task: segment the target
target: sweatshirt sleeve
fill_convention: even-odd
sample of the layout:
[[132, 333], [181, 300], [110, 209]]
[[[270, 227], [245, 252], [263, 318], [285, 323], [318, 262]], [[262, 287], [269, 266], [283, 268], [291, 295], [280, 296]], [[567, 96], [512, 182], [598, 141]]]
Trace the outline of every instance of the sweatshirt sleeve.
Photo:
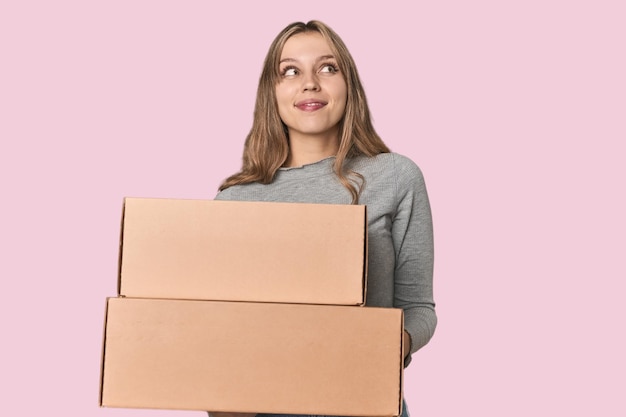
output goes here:
[[394, 160], [397, 190], [396, 188], [397, 207], [392, 225], [392, 237], [394, 245], [396, 260], [394, 280], [394, 306], [404, 310], [405, 322], [405, 330], [411, 335], [411, 346], [410, 353], [405, 361], [405, 366], [410, 363], [412, 354], [428, 343], [434, 333], [437, 322], [433, 292], [433, 275], [434, 253], [432, 219], [429, 201], [422, 173], [416, 164], [409, 159], [396, 154]]

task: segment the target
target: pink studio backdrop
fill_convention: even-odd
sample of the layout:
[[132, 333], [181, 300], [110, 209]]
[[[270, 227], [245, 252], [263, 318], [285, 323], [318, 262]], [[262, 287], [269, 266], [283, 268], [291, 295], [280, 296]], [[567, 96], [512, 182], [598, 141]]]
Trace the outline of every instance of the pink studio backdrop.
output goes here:
[[413, 158], [424, 170], [430, 193], [436, 231], [436, 295], [440, 323], [433, 341], [419, 353], [406, 373], [405, 394], [413, 416], [588, 416], [626, 416], [623, 396], [626, 383], [624, 320], [625, 184], [626, 94], [626, 10], [621, 1], [491, 1], [385, 2], [366, 7], [367, 2], [58, 1], [4, 1], [0, 7], [0, 117], [2, 202], [0, 271], [5, 288], [1, 308], [3, 416], [201, 416], [199, 412], [111, 409], [97, 407], [98, 385], [105, 297], [116, 295], [117, 254], [122, 197], [212, 198], [220, 181], [238, 168], [243, 140], [250, 126], [256, 85], [264, 55], [275, 34], [291, 21], [321, 19], [337, 30], [353, 53], [365, 85], [377, 129], [392, 149]]

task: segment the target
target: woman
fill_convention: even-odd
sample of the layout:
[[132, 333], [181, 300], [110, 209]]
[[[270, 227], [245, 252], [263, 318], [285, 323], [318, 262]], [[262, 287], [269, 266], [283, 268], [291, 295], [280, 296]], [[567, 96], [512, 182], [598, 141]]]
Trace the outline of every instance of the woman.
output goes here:
[[[431, 213], [423, 178], [419, 168], [407, 158], [390, 152], [373, 128], [365, 95], [355, 64], [345, 45], [334, 31], [319, 21], [293, 23], [286, 27], [273, 42], [266, 57], [258, 88], [253, 125], [245, 143], [242, 170], [223, 181], [216, 199], [224, 200], [271, 201], [367, 205], [369, 242], [368, 288], [366, 305], [403, 308], [405, 316], [405, 366], [410, 363], [412, 354], [427, 343], [435, 331], [436, 319], [432, 290], [433, 248]], [[409, 415], [405, 405], [403, 415]]]

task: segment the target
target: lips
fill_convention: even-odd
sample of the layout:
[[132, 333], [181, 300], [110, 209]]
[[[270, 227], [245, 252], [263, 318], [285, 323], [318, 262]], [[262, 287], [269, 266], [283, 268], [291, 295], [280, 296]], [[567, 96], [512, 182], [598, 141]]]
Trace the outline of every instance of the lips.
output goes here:
[[308, 99], [297, 102], [294, 106], [297, 108], [303, 111], [315, 111], [320, 109], [327, 105], [327, 102], [322, 100], [316, 99]]

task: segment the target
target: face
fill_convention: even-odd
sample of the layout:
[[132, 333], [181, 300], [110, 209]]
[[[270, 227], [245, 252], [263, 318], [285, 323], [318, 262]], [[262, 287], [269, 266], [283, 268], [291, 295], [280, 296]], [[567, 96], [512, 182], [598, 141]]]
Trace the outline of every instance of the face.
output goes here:
[[279, 68], [280, 80], [276, 87], [276, 93], [279, 115], [287, 127], [291, 138], [306, 136], [313, 136], [329, 138], [338, 142], [338, 125], [344, 114], [347, 100], [347, 86], [343, 75], [339, 70], [336, 58], [331, 51], [328, 43], [318, 32], [309, 32], [295, 35], [287, 40], [282, 51]]

